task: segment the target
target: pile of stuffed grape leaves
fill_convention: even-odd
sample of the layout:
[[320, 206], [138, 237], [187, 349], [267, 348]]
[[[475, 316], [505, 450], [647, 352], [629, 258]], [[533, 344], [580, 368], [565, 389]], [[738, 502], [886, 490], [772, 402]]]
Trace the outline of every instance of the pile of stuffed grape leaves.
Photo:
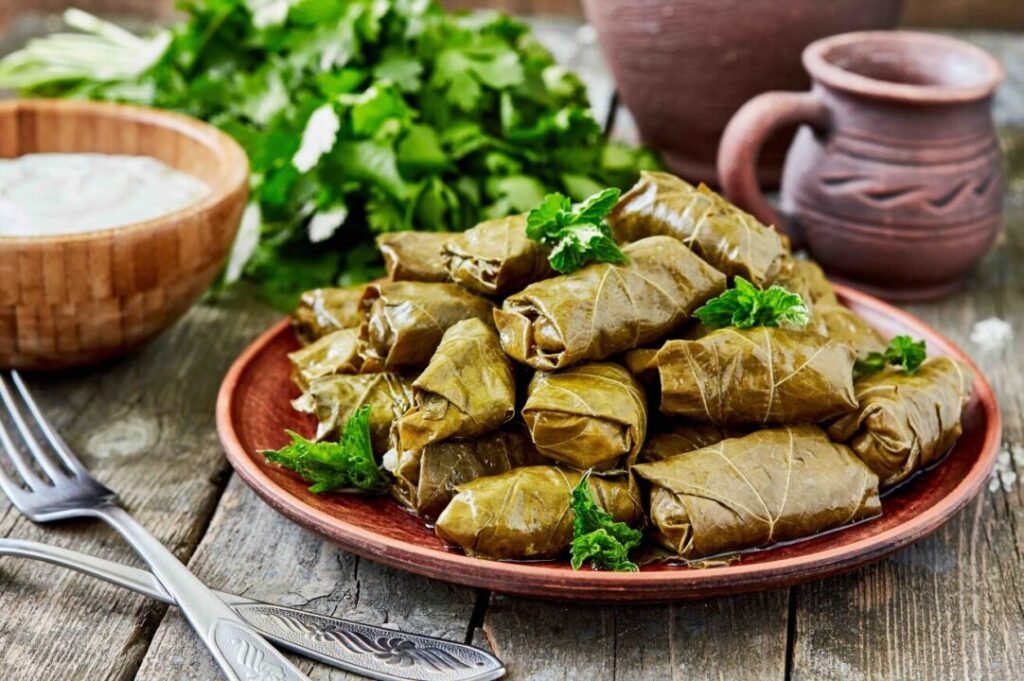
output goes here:
[[292, 432], [292, 444], [267, 454], [268, 460], [303, 475], [315, 493], [387, 494], [465, 554], [489, 560], [569, 559], [574, 568], [632, 571], [651, 559], [684, 565], [805, 538], [880, 515], [882, 494], [941, 460], [958, 440], [972, 380], [969, 369], [946, 357], [928, 357], [924, 343], [903, 335], [887, 340], [840, 302], [820, 267], [790, 252], [788, 240], [711, 191], [663, 173], [646, 173], [629, 193], [608, 189], [579, 203], [554, 194], [529, 213], [487, 221], [463, 233], [387, 234], [378, 240], [390, 276], [366, 286], [309, 291], [293, 316], [300, 348], [289, 355], [299, 396], [292, 405], [319, 423], [311, 441]]

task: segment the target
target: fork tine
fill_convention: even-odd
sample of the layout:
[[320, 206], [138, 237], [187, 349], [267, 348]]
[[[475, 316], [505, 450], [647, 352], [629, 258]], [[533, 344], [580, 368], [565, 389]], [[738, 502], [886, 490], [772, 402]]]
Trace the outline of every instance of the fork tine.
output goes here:
[[[45, 487], [46, 483], [33, 471], [23, 453], [16, 447], [4, 422], [0, 419], [0, 451], [6, 452], [7, 456], [25, 483], [34, 491]], [[1, 375], [0, 377], [0, 388], [6, 388]]]
[[[34, 457], [37, 463], [55, 484], [62, 478], [66, 478], [67, 474], [44, 452], [42, 447], [35, 435], [25, 422], [21, 411], [11, 393], [4, 375], [0, 372], [0, 399], [7, 408], [12, 420]], [[23, 399], [27, 391], [21, 385], [18, 390]]]
[[1, 465], [0, 468], [0, 488], [12, 503], [21, 510], [21, 499], [25, 492], [22, 488], [7, 472]]
[[45, 436], [53, 449], [70, 471], [80, 476], [87, 473], [83, 465], [45, 417], [17, 371], [11, 371], [12, 381], [40, 430]]

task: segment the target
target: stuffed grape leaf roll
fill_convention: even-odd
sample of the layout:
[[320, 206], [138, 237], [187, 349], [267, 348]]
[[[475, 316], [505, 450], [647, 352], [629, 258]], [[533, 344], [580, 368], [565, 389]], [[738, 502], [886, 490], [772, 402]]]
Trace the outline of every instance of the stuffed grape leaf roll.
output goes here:
[[542, 279], [552, 276], [554, 272], [549, 263], [547, 249], [541, 244], [528, 238], [526, 234], [526, 215], [516, 215], [484, 222], [460, 234], [453, 234], [444, 245], [442, 255], [444, 263], [452, 280], [468, 289], [487, 295], [504, 296]]
[[313, 380], [304, 394], [291, 403], [297, 411], [315, 415], [319, 423], [316, 435], [317, 441], [337, 439], [344, 425], [356, 410], [364, 405], [370, 405], [369, 426], [374, 452], [381, 455], [390, 448], [390, 432], [394, 421], [410, 408], [412, 403], [412, 380], [392, 373], [376, 373], [353, 375], [333, 375]]
[[696, 189], [680, 178], [661, 172], [642, 172], [640, 181], [622, 197], [609, 216], [608, 221], [618, 241], [630, 242], [654, 235], [666, 235], [676, 238], [717, 269], [731, 277], [741, 275], [761, 288], [770, 283], [779, 272], [788, 251], [785, 241], [775, 230], [765, 226], [703, 185]]
[[892, 486], [906, 479], [914, 472], [938, 460], [953, 446], [962, 433], [961, 414], [969, 399], [972, 376], [960, 363], [945, 357], [927, 359], [912, 375], [895, 366], [859, 379], [855, 385], [859, 408], [834, 422], [827, 431], [833, 439], [845, 443], [880, 477], [883, 488]]
[[788, 259], [776, 283], [801, 296], [805, 301], [810, 311], [810, 321], [806, 329], [845, 344], [852, 348], [859, 358], [865, 358], [869, 353], [885, 351], [885, 343], [879, 334], [864, 320], [851, 310], [840, 303], [832, 287], [817, 264], [808, 260]]
[[848, 346], [819, 335], [777, 328], [756, 327], [743, 330], [732, 328], [721, 329], [695, 341], [674, 340], [666, 342], [658, 356], [659, 372], [662, 389], [661, 411], [666, 414], [681, 415], [693, 421], [728, 426], [805, 423], [818, 422], [850, 412], [857, 407], [853, 386], [854, 353]]
[[649, 436], [644, 444], [639, 459], [643, 463], [658, 461], [681, 454], [710, 446], [732, 437], [738, 437], [744, 434], [739, 431], [728, 429], [724, 429], [708, 424], [677, 424], [667, 429]]
[[511, 362], [502, 350], [497, 334], [489, 324], [475, 318], [461, 321], [448, 328], [425, 370], [413, 383], [413, 407], [397, 421], [398, 439], [402, 450], [419, 449], [431, 443], [453, 437], [472, 437], [492, 432], [514, 416], [516, 392]]
[[886, 347], [886, 343], [878, 333], [866, 321], [851, 310], [841, 305], [819, 305], [814, 310], [814, 315], [822, 321], [825, 327], [825, 332], [828, 337], [851, 348], [859, 358], [864, 358], [872, 352], [883, 352]]
[[361, 362], [359, 355], [358, 328], [349, 328], [333, 332], [288, 355], [293, 367], [293, 380], [304, 391], [314, 379], [334, 374], [345, 373], [357, 373]]
[[418, 369], [426, 366], [448, 328], [460, 321], [473, 318], [492, 323], [493, 303], [450, 283], [396, 282], [369, 286], [360, 304], [366, 319], [360, 328], [360, 352], [363, 363], [361, 370], [365, 372], [388, 371], [405, 368]]
[[293, 315], [293, 325], [300, 340], [306, 345], [330, 333], [343, 329], [357, 327], [362, 323], [362, 317], [359, 304], [366, 290], [366, 284], [347, 288], [328, 288], [311, 290], [302, 294], [299, 305]]
[[442, 247], [452, 235], [446, 232], [430, 232], [403, 231], [383, 234], [377, 238], [377, 245], [385, 262], [385, 267], [391, 281], [442, 282], [449, 281], [449, 276], [442, 259]]
[[835, 444], [817, 426], [797, 426], [763, 430], [653, 463], [638, 464], [631, 470], [650, 485], [650, 518], [656, 529], [655, 539], [683, 558], [694, 559], [801, 538], [880, 514], [877, 476], [843, 444]]
[[725, 289], [725, 276], [700, 259], [678, 241], [669, 237], [660, 236], [641, 240], [623, 248], [629, 262], [622, 265], [603, 263], [590, 264], [573, 273], [540, 281], [507, 298], [494, 315], [505, 351], [519, 361], [544, 371], [569, 367], [590, 360], [601, 360], [651, 342], [667, 334], [688, 318], [697, 307]]
[[[468, 555], [497, 560], [517, 560], [554, 558], [567, 552], [573, 537], [573, 515], [570, 510], [571, 492], [581, 479], [582, 473], [553, 466], [527, 466], [494, 476], [479, 478], [458, 487], [458, 492], [438, 518], [435, 533], [444, 540], [461, 546]], [[634, 525], [643, 518], [644, 513], [635, 484], [628, 475], [609, 478], [591, 475], [588, 484], [595, 502], [616, 520]]]
[[811, 305], [840, 305], [839, 301], [831, 285], [819, 265], [810, 260], [787, 257], [778, 276], [772, 283], [780, 285], [796, 293], [802, 294]]
[[475, 438], [456, 438], [429, 444], [421, 449], [400, 451], [394, 448], [384, 456], [384, 466], [396, 477], [391, 492], [398, 501], [415, 512], [430, 518], [436, 518], [453, 498], [459, 485], [483, 477], [501, 474], [516, 468], [547, 463], [546, 459], [537, 452], [529, 437], [521, 427], [512, 426]]
[[634, 462], [644, 441], [647, 422], [646, 398], [642, 387], [624, 367], [613, 363], [590, 363], [557, 372], [538, 372], [530, 382], [522, 416], [538, 450], [547, 457], [578, 469], [594, 468], [603, 471], [613, 467], [622, 460], [626, 467]]

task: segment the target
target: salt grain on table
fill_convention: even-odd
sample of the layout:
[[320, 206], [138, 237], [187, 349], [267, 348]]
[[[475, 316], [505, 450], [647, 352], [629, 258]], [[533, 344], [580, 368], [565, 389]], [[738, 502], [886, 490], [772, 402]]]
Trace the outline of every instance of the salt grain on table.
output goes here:
[[1011, 325], [1004, 320], [996, 317], [991, 317], [976, 323], [973, 327], [970, 338], [972, 342], [979, 346], [986, 352], [999, 349], [1006, 345], [1013, 337], [1013, 330]]
[[1020, 444], [1007, 445], [997, 455], [996, 463], [988, 486], [989, 492], [994, 493], [1001, 488], [1006, 493], [1012, 492], [1019, 479], [1015, 467], [1024, 467], [1024, 445]]

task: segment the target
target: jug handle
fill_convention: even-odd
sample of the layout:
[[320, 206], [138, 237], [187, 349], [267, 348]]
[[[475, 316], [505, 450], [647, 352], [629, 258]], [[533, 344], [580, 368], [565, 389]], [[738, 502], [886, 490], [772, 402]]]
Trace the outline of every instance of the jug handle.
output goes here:
[[817, 94], [812, 92], [771, 92], [758, 95], [743, 105], [730, 120], [721, 139], [717, 160], [718, 175], [724, 194], [732, 201], [752, 214], [764, 223], [786, 232], [787, 225], [761, 192], [756, 174], [756, 164], [763, 145], [780, 128], [790, 125], [804, 123], [820, 129], [828, 125], [830, 112]]

